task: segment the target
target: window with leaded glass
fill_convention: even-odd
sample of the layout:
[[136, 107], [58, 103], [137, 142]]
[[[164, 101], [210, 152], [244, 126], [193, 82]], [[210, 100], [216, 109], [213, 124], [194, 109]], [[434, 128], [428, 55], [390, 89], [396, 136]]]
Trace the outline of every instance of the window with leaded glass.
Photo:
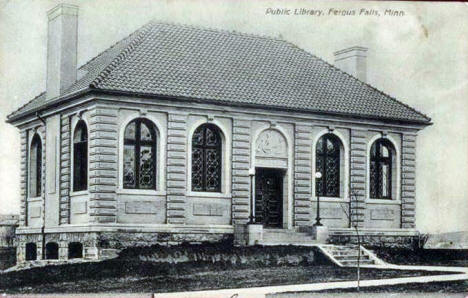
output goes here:
[[197, 128], [192, 137], [192, 191], [221, 192], [221, 171], [222, 167], [221, 160], [221, 154], [222, 142], [219, 128], [211, 124], [204, 124]]
[[34, 134], [31, 144], [30, 156], [29, 169], [29, 197], [36, 197], [41, 196], [42, 184], [42, 143], [40, 138], [38, 134]]
[[391, 199], [392, 193], [392, 157], [393, 147], [391, 143], [387, 140], [383, 139], [379, 139], [372, 144], [370, 155], [370, 197], [376, 199]]
[[123, 187], [129, 189], [156, 189], [156, 129], [153, 123], [146, 119], [139, 118], [129, 123], [125, 129], [124, 136], [123, 169]]
[[88, 167], [88, 138], [87, 127], [84, 121], [80, 120], [77, 124], [75, 128], [73, 139], [73, 191], [82, 191], [87, 189]]
[[340, 193], [340, 158], [341, 142], [334, 134], [326, 134], [319, 139], [316, 145], [316, 167], [315, 171], [322, 174], [321, 178], [315, 180], [316, 186], [316, 196], [339, 197]]

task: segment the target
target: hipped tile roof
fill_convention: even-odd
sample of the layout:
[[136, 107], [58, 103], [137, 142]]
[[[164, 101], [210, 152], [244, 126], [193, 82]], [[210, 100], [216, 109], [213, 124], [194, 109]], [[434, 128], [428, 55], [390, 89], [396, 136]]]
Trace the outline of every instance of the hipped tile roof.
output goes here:
[[[278, 39], [218, 30], [204, 29], [189, 26], [151, 22], [132, 34], [87, 63], [79, 69], [78, 74], [83, 74], [76, 83], [63, 93], [62, 97], [80, 90], [89, 89], [189, 99], [219, 103], [286, 109], [307, 112], [323, 113], [388, 120], [429, 124], [430, 118], [401, 102], [345, 73], [317, 57], [288, 42]], [[46, 103], [44, 93], [9, 116], [9, 119], [16, 118], [40, 107]]]

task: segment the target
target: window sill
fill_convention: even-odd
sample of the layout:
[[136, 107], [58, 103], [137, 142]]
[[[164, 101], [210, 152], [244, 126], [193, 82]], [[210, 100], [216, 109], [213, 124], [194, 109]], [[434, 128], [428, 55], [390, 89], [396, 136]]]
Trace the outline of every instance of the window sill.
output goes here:
[[222, 198], [229, 199], [233, 196], [230, 194], [214, 192], [187, 192], [186, 197], [197, 197], [216, 198]]
[[30, 197], [26, 200], [29, 202], [35, 202], [42, 201], [42, 197], [40, 196], [36, 197]]
[[162, 196], [166, 195], [166, 192], [161, 190], [154, 190], [136, 189], [119, 189], [115, 192], [118, 194], [134, 195], [147, 196]]
[[79, 196], [89, 195], [89, 194], [88, 190], [82, 190], [84, 191], [80, 191], [70, 192], [70, 197], [74, 197]]
[[[324, 197], [320, 196], [320, 202], [349, 202], [349, 199], [338, 197]], [[312, 196], [311, 201], [315, 202], [317, 201], [317, 197], [313, 197]]]
[[401, 202], [400, 200], [386, 199], [373, 199], [367, 198], [365, 201], [365, 203], [372, 204], [390, 205], [397, 205], [401, 204]]

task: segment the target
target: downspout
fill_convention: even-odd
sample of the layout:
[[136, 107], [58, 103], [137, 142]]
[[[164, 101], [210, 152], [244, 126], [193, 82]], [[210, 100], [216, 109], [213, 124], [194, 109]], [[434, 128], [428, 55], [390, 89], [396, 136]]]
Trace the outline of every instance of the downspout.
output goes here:
[[[43, 197], [42, 216], [42, 225], [41, 229], [42, 243], [42, 258], [44, 261], [45, 257], [45, 205], [46, 207], [45, 200], [46, 200], [45, 195], [45, 190], [46, 182], [45, 184], [46, 176], [41, 174], [41, 177], [43, 177], [44, 183], [44, 187], [41, 188], [42, 192], [44, 192], [40, 195]], [[46, 156], [45, 150], [44, 151], [41, 147], [42, 155], [41, 153], [41, 158], [42, 160], [40, 161], [42, 165], [41, 167], [41, 171], [45, 172], [45, 163], [43, 163], [43, 159], [44, 161]], [[46, 122], [45, 119], [40, 116], [39, 112], [34, 113], [38, 119], [46, 126]], [[46, 140], [42, 143], [44, 148], [44, 150], [46, 146], [45, 142], [48, 140], [44, 139]]]

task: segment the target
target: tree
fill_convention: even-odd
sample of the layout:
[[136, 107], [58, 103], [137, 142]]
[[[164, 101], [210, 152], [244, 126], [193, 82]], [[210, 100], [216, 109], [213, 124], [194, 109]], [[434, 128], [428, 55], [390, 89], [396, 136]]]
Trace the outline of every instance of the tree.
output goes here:
[[349, 209], [346, 209], [343, 205], [343, 203], [339, 204], [345, 214], [348, 218], [350, 224], [354, 229], [356, 233], [358, 249], [357, 266], [357, 290], [359, 293], [360, 289], [360, 269], [361, 247], [361, 240], [359, 232], [359, 227], [357, 222], [352, 220], [351, 207], [353, 202], [357, 204], [358, 202], [358, 198], [359, 192], [355, 189], [351, 188], [350, 193]]

